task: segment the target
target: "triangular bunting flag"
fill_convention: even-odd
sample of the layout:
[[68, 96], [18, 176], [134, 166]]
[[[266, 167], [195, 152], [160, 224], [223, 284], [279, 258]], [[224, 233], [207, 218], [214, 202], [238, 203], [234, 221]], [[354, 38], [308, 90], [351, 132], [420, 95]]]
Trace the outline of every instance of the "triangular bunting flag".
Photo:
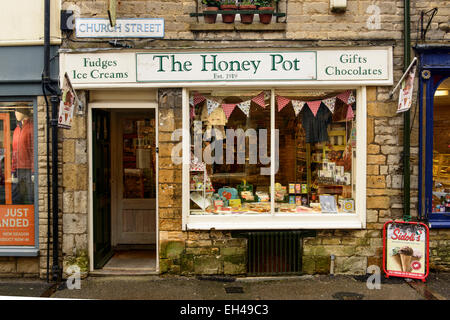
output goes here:
[[352, 105], [348, 105], [347, 113], [346, 118], [347, 121], [352, 120], [353, 120], [354, 114], [353, 110], [351, 106]]
[[195, 108], [196, 107], [192, 106], [190, 108], [190, 118], [192, 121], [195, 117]]
[[193, 101], [195, 106], [200, 103], [206, 100], [207, 99], [203, 96], [197, 93], [194, 93], [194, 96]]
[[350, 92], [350, 95], [348, 99], [347, 104], [351, 105], [351, 104], [355, 103], [356, 100], [353, 94], [353, 92]]
[[193, 106], [194, 106], [194, 97], [192, 96], [190, 96], [189, 100], [189, 104]]
[[346, 104], [348, 104], [348, 100], [351, 93], [351, 91], [349, 90], [346, 91], [341, 93], [336, 96], [336, 98], [337, 98]]
[[210, 115], [218, 106], [219, 108], [220, 103], [216, 102], [217, 101], [207, 99], [207, 107], [208, 115]]
[[237, 105], [247, 117], [249, 117], [249, 113], [250, 109], [251, 100], [247, 100], [247, 101], [242, 102], [238, 104]]
[[322, 102], [321, 100], [316, 100], [318, 101], [310, 101], [306, 102], [306, 103], [312, 112], [315, 118], [315, 116], [316, 116], [320, 106]]
[[277, 103], [278, 107], [278, 111], [280, 112], [291, 100], [287, 98], [280, 96], [277, 95], [276, 98]]
[[334, 112], [336, 101], [336, 97], [331, 97], [333, 98], [329, 98], [322, 100], [322, 104], [323, 102], [328, 108], [331, 112], [331, 113], [335, 113]]
[[302, 109], [305, 103], [304, 101], [294, 100], [291, 101], [294, 109], [295, 115], [295, 116], [299, 116], [298, 115]]
[[258, 96], [254, 97], [251, 101], [252, 101], [257, 104], [263, 108], [265, 108], [265, 92], [261, 92]]
[[236, 106], [236, 104], [223, 104], [221, 105], [224, 112], [228, 120], [231, 115], [231, 114], [235, 108]]

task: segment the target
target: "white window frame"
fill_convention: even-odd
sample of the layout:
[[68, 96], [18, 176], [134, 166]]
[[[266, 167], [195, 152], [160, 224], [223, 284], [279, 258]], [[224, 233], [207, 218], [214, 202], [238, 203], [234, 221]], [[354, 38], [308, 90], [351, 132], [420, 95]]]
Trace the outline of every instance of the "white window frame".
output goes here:
[[[292, 229], [366, 229], [366, 179], [367, 133], [366, 129], [367, 113], [366, 86], [360, 86], [347, 87], [328, 85], [330, 86], [320, 86], [321, 89], [329, 89], [356, 90], [356, 128], [357, 132], [356, 139], [356, 159], [354, 167], [354, 174], [356, 178], [355, 199], [355, 213], [339, 213], [335, 214], [319, 213], [296, 214], [292, 213], [275, 213], [273, 209], [271, 213], [263, 214], [240, 214], [218, 215], [190, 215], [189, 164], [190, 160], [189, 91], [199, 91], [205, 88], [183, 88], [182, 122], [183, 130], [183, 139], [182, 143], [183, 155], [182, 192], [182, 230], [251, 230]], [[275, 142], [274, 138], [275, 128], [275, 91], [282, 87], [261, 87], [260, 90], [271, 90], [271, 186], [275, 185], [274, 165], [275, 151]], [[274, 207], [274, 188], [271, 188], [271, 196], [272, 210]], [[298, 89], [312, 89], [311, 86], [297, 86]], [[235, 90], [246, 89], [242, 87]]]

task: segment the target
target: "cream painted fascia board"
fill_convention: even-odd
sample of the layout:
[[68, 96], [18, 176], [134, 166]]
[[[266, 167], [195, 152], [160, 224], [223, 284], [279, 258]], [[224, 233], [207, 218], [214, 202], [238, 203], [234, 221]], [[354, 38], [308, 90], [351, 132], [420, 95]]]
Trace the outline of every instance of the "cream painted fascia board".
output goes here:
[[[16, 40], [12, 41], [0, 41], [0, 47], [13, 46], [40, 46], [44, 45], [44, 41], [42, 40]], [[61, 45], [63, 40], [59, 39], [50, 40], [50, 44], [53, 45]]]

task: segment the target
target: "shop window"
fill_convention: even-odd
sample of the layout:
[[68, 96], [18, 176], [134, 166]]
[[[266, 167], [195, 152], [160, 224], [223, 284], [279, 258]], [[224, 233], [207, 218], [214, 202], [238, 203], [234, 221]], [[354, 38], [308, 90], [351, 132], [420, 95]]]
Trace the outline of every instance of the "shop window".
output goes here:
[[350, 90], [218, 90], [192, 91], [189, 98], [190, 130], [189, 200], [190, 215], [269, 215], [273, 216], [326, 215], [355, 215], [355, 186], [356, 106], [355, 92]]
[[35, 184], [34, 149], [34, 136], [33, 103], [25, 102], [0, 102], [0, 162], [1, 160], [0, 173], [0, 246], [7, 246], [34, 245], [34, 188]]
[[438, 87], [434, 95], [433, 126], [433, 173], [432, 196], [432, 213], [437, 214], [445, 212], [450, 212], [450, 133], [448, 129], [448, 123], [450, 120], [450, 110], [448, 107], [450, 103], [449, 93], [450, 87], [450, 78], [446, 78]]

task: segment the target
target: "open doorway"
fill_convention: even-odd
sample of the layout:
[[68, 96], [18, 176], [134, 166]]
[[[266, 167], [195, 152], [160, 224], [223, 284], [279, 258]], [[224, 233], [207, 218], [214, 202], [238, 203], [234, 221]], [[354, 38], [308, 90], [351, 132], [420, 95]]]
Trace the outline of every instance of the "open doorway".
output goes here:
[[123, 109], [116, 108], [112, 109], [92, 109], [92, 160], [93, 172], [92, 176], [93, 204], [93, 259], [95, 269], [100, 269], [105, 272], [155, 272], [157, 268], [157, 202], [157, 138], [156, 109]]

